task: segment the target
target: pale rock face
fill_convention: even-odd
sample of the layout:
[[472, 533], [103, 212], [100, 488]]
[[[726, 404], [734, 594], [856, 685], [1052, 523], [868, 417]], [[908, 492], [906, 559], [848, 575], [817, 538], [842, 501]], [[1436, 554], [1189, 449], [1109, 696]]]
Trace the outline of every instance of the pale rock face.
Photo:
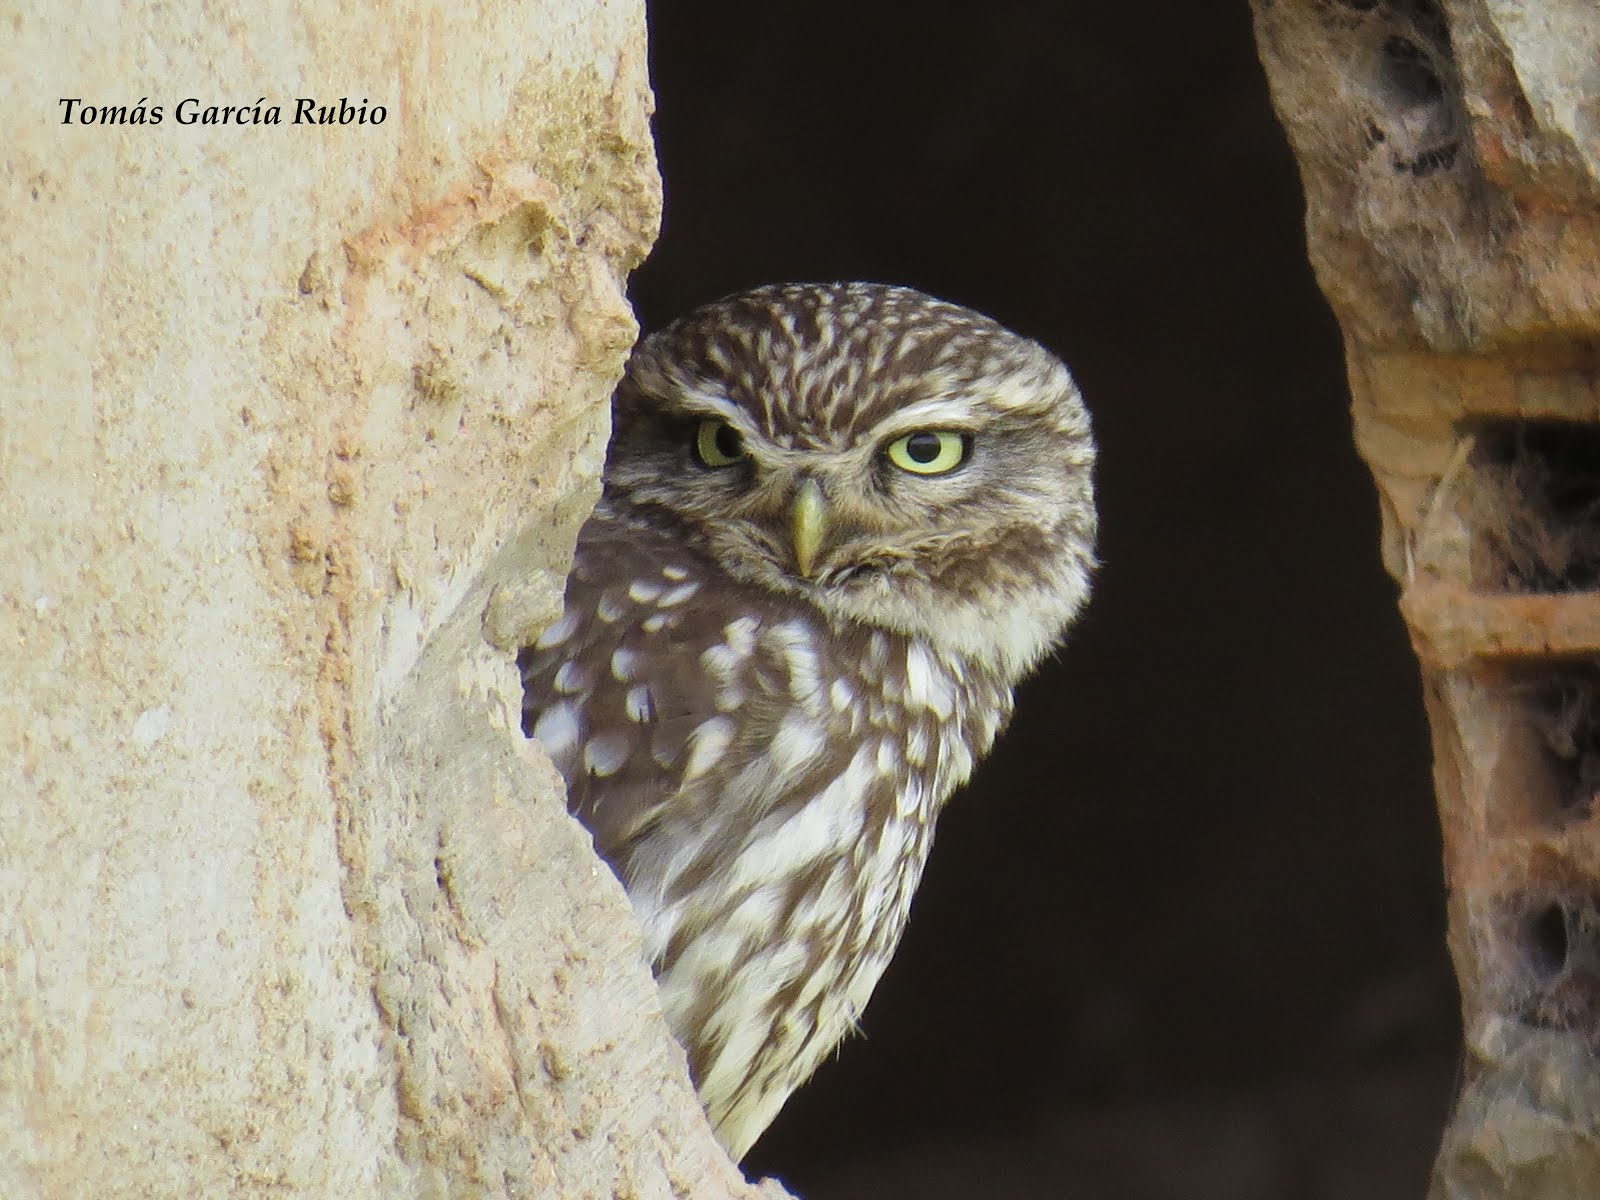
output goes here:
[[1593, 348], [1600, 331], [1600, 15], [1591, 0], [1442, 0], [1432, 3], [1255, 0], [1258, 46], [1306, 187], [1310, 257], [1346, 336], [1357, 443], [1379, 486], [1386, 564], [1402, 586], [1401, 607], [1421, 659], [1451, 900], [1450, 942], [1462, 988], [1469, 1060], [1462, 1095], [1436, 1164], [1435, 1199], [1593, 1195], [1600, 1186], [1600, 1089], [1592, 1059], [1600, 1018], [1600, 840], [1594, 821], [1600, 750], [1600, 508], [1600, 399]]
[[[653, 239], [660, 197], [648, 132], [642, 3], [480, 4], [469, 23], [438, 3], [370, 13], [286, 1], [205, 21], [165, 8], [34, 7], [7, 19], [0, 70], [14, 105], [0, 177], [0, 370], [0, 873], [0, 1196], [376, 1197], [639, 1194], [752, 1195], [709, 1135], [664, 1024], [624, 901], [563, 809], [557, 776], [519, 733], [514, 649], [554, 611], [578, 526], [597, 492], [608, 398], [635, 332], [622, 285]], [[294, 126], [299, 97], [366, 107], [365, 124]], [[280, 124], [205, 124], [205, 108], [232, 104]]]

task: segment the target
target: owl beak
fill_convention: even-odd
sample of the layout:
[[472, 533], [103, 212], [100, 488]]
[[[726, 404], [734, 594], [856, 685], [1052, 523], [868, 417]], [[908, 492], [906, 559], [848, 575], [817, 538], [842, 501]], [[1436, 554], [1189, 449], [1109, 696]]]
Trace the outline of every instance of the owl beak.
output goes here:
[[810, 578], [817, 556], [827, 530], [827, 514], [825, 500], [821, 489], [814, 479], [806, 478], [800, 485], [793, 499], [790, 517], [792, 538], [796, 565], [800, 576]]

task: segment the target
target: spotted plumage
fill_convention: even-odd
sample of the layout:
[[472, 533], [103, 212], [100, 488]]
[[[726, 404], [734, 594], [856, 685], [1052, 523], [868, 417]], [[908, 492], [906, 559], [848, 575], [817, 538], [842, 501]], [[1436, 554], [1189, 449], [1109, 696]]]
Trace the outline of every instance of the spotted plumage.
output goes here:
[[1065, 368], [1049, 353], [980, 315], [903, 288], [844, 284], [778, 286], [741, 294], [702, 308], [641, 343], [617, 392], [604, 496], [581, 534], [562, 618], [522, 652], [526, 725], [567, 779], [570, 804], [629, 891], [672, 1029], [685, 1046], [702, 1101], [725, 1146], [738, 1157], [857, 1019], [902, 933], [940, 808], [1007, 723], [1015, 683], [1055, 644], [1086, 598], [1095, 526], [1089, 422]]

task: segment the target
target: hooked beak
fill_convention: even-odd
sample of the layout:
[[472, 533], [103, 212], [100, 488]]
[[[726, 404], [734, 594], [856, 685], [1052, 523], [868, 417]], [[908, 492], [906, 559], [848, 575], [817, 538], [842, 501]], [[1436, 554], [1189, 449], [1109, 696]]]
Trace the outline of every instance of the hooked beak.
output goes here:
[[811, 577], [817, 554], [827, 530], [827, 512], [822, 490], [815, 480], [808, 478], [802, 482], [793, 499], [790, 516], [792, 539], [796, 565], [800, 575], [807, 578]]

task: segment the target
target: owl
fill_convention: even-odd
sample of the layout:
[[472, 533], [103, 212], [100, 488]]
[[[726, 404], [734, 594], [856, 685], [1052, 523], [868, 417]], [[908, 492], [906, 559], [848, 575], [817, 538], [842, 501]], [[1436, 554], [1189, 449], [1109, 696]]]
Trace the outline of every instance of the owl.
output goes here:
[[565, 776], [571, 807], [625, 887], [637, 915], [668, 1023], [685, 1049], [702, 1104], [728, 1152], [741, 1158], [795, 1090], [855, 1024], [901, 937], [941, 808], [1008, 723], [1015, 685], [1056, 645], [1088, 597], [1096, 525], [1091, 424], [1066, 367], [1045, 349], [975, 312], [899, 286], [846, 284], [766, 286], [705, 305], [640, 343], [616, 392], [602, 500], [581, 532], [561, 618], [518, 655], [525, 691], [524, 724]]

